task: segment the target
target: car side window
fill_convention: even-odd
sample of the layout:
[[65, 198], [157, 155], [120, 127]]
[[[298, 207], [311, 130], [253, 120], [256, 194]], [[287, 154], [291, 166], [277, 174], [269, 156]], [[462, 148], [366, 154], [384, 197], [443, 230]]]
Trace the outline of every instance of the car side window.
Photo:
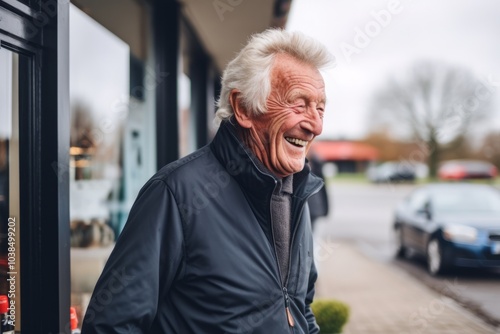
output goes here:
[[414, 213], [420, 210], [424, 209], [424, 208], [427, 202], [428, 204], [429, 198], [427, 192], [423, 191], [416, 191], [410, 198], [408, 203], [410, 208]]

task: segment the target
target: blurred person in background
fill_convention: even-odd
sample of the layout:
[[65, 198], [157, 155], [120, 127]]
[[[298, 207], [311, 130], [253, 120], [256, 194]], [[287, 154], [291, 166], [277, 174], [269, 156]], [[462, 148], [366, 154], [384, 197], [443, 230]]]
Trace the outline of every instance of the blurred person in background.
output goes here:
[[321, 178], [325, 183], [323, 187], [315, 194], [310, 197], [308, 201], [310, 211], [312, 228], [314, 229], [315, 224], [318, 218], [328, 216], [329, 210], [329, 202], [327, 190], [326, 181], [322, 170], [323, 168], [323, 162], [318, 155], [311, 150], [308, 156], [310, 168], [312, 173], [317, 176]]
[[221, 92], [216, 118], [221, 124], [211, 144], [163, 168], [147, 182], [140, 192], [123, 230], [96, 286], [83, 323], [83, 333], [279, 333], [320, 333], [311, 309], [317, 273], [314, 264], [311, 225], [307, 200], [323, 186], [322, 180], [311, 174], [306, 162], [306, 155], [313, 139], [321, 133], [325, 103], [325, 86], [319, 70], [329, 64], [331, 57], [323, 45], [301, 34], [272, 29], [253, 36], [248, 43], [228, 65], [223, 75]]

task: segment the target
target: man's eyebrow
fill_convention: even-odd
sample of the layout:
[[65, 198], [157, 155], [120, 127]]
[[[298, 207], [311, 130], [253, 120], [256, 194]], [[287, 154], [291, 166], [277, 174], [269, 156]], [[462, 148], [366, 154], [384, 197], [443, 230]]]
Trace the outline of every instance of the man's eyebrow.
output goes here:
[[[299, 98], [309, 101], [311, 100], [310, 96], [303, 92], [297, 91], [296, 92], [292, 92], [289, 97], [289, 100], [294, 100]], [[326, 104], [326, 95], [325, 97], [324, 95], [319, 98], [318, 103]]]
[[319, 104], [326, 104], [326, 96], [322, 95], [324, 96], [321, 96], [317, 102]]
[[293, 91], [289, 94], [288, 98], [290, 101], [293, 100], [300, 98], [305, 99], [307, 99], [306, 95], [303, 92], [299, 91]]

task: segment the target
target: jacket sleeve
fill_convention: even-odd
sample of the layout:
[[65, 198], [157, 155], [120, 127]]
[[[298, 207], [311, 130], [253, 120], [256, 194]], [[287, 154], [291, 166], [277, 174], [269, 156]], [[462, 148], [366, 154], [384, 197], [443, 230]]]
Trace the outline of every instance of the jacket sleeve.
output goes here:
[[317, 323], [314, 315], [311, 309], [310, 305], [313, 301], [315, 292], [315, 284], [318, 276], [317, 271], [315, 265], [314, 256], [311, 262], [311, 268], [309, 278], [308, 287], [308, 291], [306, 296], [305, 305], [305, 316], [308, 322], [309, 334], [316, 334], [320, 333], [320, 329]]
[[156, 316], [159, 297], [169, 290], [176, 276], [182, 259], [183, 239], [181, 217], [174, 197], [164, 180], [152, 179], [141, 190], [131, 210], [126, 224], [96, 285], [83, 322], [82, 333], [86, 334], [103, 333], [143, 333], [147, 332]]

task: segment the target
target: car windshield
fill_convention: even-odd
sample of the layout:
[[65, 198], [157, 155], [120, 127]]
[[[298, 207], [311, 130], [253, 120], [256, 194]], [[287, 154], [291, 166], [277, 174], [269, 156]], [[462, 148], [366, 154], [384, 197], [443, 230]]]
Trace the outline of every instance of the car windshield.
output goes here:
[[475, 188], [471, 187], [455, 188], [447, 187], [442, 189], [435, 189], [432, 193], [432, 198], [433, 208], [436, 213], [448, 214], [453, 213], [500, 213], [500, 192], [494, 189], [485, 187]]

